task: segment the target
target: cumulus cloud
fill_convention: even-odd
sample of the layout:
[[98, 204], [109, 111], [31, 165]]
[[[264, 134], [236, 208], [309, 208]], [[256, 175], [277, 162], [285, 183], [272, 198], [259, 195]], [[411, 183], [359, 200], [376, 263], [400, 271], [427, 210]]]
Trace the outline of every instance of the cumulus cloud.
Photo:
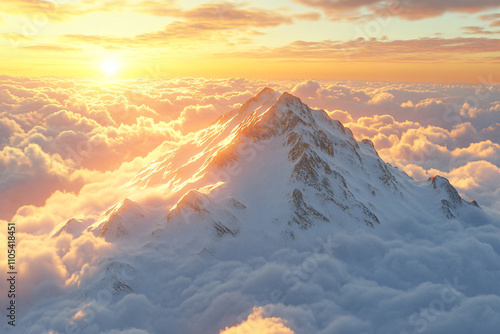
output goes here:
[[264, 316], [264, 309], [260, 307], [255, 307], [252, 312], [244, 322], [240, 324], [230, 328], [228, 327], [224, 330], [220, 331], [220, 334], [248, 334], [252, 333], [273, 334], [293, 334], [294, 332], [285, 326], [286, 322], [279, 318], [267, 317]]
[[338, 120], [344, 124], [352, 122], [353, 120], [351, 116], [348, 112], [340, 110], [335, 110], [333, 111], [326, 111], [329, 116], [333, 119]]
[[291, 91], [291, 93], [301, 98], [313, 98], [317, 97], [318, 92], [321, 88], [320, 84], [315, 81], [309, 80], [300, 83], [294, 87]]
[[[63, 259], [49, 266], [63, 266], [69, 272], [76, 271], [79, 256], [92, 262], [81, 269], [80, 285], [69, 284], [63, 292], [81, 293], [82, 299], [53, 299], [49, 307], [34, 307], [23, 318], [22, 328], [27, 333], [70, 329], [91, 333], [105, 333], [109, 331], [140, 331], [147, 333], [179, 333], [343, 333], [418, 331], [425, 327], [431, 333], [453, 332], [467, 333], [472, 329], [494, 334], [499, 321], [491, 311], [499, 306], [498, 273], [489, 269], [498, 265], [498, 224], [480, 215], [469, 218], [470, 225], [457, 221], [427, 221], [413, 217], [406, 221], [389, 221], [378, 229], [360, 228], [352, 229], [331, 225], [319, 226], [298, 235], [293, 244], [270, 244], [252, 235], [242, 235], [236, 240], [219, 240], [217, 253], [213, 256], [195, 256], [165, 253], [163, 248], [137, 250], [132, 244], [116, 245], [117, 250], [96, 247], [97, 242], [90, 240], [73, 240], [67, 235], [61, 235], [58, 250]], [[114, 284], [124, 284], [134, 290], [114, 294]], [[480, 323], [471, 314], [489, 320]], [[75, 256], [65, 256], [64, 253], [81, 252]]]
[[374, 104], [381, 104], [389, 102], [391, 102], [394, 100], [394, 96], [390, 93], [387, 92], [383, 92], [372, 97], [372, 99], [367, 103]]

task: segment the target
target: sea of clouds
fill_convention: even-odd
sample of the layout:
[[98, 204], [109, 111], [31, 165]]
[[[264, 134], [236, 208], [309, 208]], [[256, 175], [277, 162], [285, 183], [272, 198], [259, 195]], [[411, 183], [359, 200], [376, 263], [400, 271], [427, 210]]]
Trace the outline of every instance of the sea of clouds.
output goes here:
[[[500, 86], [485, 77], [482, 84], [430, 84], [346, 81], [272, 81], [237, 79], [101, 80], [74, 78], [18, 78], [1, 76], [0, 84], [0, 219], [18, 223], [21, 280], [20, 314], [26, 321], [26, 333], [43, 333], [56, 328], [58, 333], [250, 333], [262, 328], [261, 333], [443, 333], [496, 333], [499, 327], [500, 233], [496, 216], [500, 202]], [[383, 160], [401, 168], [418, 181], [437, 174], [447, 177], [465, 199], [476, 199], [490, 216], [477, 221], [422, 221], [392, 222], [374, 230], [341, 231], [323, 238], [299, 241], [290, 248], [270, 249], [211, 259], [158, 259], [141, 269], [149, 275], [133, 275], [127, 279], [144, 287], [116, 302], [104, 302], [97, 297], [83, 305], [73, 294], [98, 272], [103, 258], [122, 258], [127, 263], [126, 250], [91, 236], [74, 239], [68, 234], [49, 240], [49, 234], [55, 226], [74, 217], [95, 216], [128, 195], [123, 185], [132, 179], [139, 169], [162, 153], [183, 143], [223, 114], [240, 106], [266, 86], [296, 95], [311, 107], [325, 109], [332, 118], [340, 120], [353, 131], [357, 139], [371, 138]], [[256, 245], [250, 240], [241, 243], [242, 249], [253, 249]], [[48, 308], [39, 306], [54, 299]], [[325, 242], [336, 246], [324, 250]]]

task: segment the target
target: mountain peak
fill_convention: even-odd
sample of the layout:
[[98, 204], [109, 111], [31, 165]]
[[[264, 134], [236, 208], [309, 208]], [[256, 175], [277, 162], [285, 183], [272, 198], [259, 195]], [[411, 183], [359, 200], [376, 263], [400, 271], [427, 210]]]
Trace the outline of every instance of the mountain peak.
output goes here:
[[436, 175], [429, 178], [428, 181], [431, 181], [431, 183], [434, 189], [441, 189], [445, 190], [448, 195], [449, 195], [453, 202], [458, 203], [462, 201], [462, 199], [456, 190], [451, 184], [448, 179], [439, 175]]
[[145, 216], [142, 208], [139, 203], [133, 201], [127, 198], [125, 198], [107, 211], [105, 214], [87, 229], [97, 236], [103, 237], [107, 240], [113, 240], [129, 234], [129, 231], [135, 229], [143, 220]]
[[279, 96], [279, 92], [277, 92], [271, 88], [267, 87], [260, 92], [255, 96], [243, 104], [238, 112], [239, 116], [246, 117], [256, 111], [265, 110], [271, 106], [275, 103]]
[[265, 123], [265, 126], [272, 129], [276, 133], [283, 133], [294, 129], [299, 123], [314, 130], [315, 121], [312, 114], [312, 110], [297, 97], [296, 97], [286, 92], [281, 94], [273, 106], [263, 113], [261, 118], [256, 120], [256, 124], [261, 123]]
[[471, 200], [469, 203], [470, 205], [480, 208], [480, 207], [476, 200]]
[[300, 98], [293, 95], [287, 92], [285, 92], [281, 94], [276, 103], [277, 106], [282, 106], [287, 107], [293, 109], [299, 109], [304, 111], [308, 111], [310, 113], [311, 109], [304, 103], [302, 102]]
[[276, 92], [275, 90], [269, 87], [266, 87], [256, 95], [256, 98], [259, 99], [272, 97]]
[[429, 178], [428, 181], [430, 181], [433, 188], [434, 189], [439, 192], [442, 197], [441, 202], [441, 208], [443, 212], [448, 219], [452, 219], [458, 216], [457, 208], [463, 205], [464, 201], [461, 197], [457, 191], [451, 184], [448, 179], [438, 175]]
[[[366, 147], [367, 151], [373, 154], [379, 158], [380, 158], [376, 149], [373, 142], [371, 140], [367, 139], [362, 139], [360, 142], [362, 147], [363, 146]], [[359, 148], [359, 145], [358, 146]]]
[[89, 225], [90, 224], [90, 220], [81, 220], [73, 218], [68, 220], [65, 224], [57, 226], [51, 234], [51, 238], [55, 238], [62, 234], [64, 232], [65, 232], [71, 235], [75, 238], [79, 236]]
[[300, 101], [302, 104], [302, 101], [297, 97], [287, 92], [283, 92], [285, 93], [282, 93], [278, 101], [281, 102], [293, 102]]

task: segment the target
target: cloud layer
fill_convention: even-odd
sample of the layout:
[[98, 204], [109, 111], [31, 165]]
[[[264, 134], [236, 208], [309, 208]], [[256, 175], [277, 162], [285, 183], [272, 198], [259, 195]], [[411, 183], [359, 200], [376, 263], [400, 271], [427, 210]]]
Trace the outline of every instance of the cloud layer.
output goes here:
[[[77, 239], [66, 233], [50, 241], [48, 236], [55, 226], [73, 218], [94, 217], [131, 193], [123, 186], [148, 162], [179, 145], [224, 113], [235, 109], [266, 86], [295, 94], [312, 107], [321, 108], [353, 130], [357, 139], [371, 138], [381, 157], [421, 181], [437, 173], [449, 178], [465, 198], [477, 200], [486, 212], [494, 212], [500, 204], [500, 93], [496, 84], [488, 77], [482, 85], [458, 84], [418, 84], [371, 82], [214, 80], [188, 78], [176, 80], [124, 80], [104, 83], [96, 80], [43, 78], [35, 79], [0, 77], [0, 169], [3, 212], [10, 210], [21, 229], [22, 269], [28, 279], [22, 281], [21, 305], [27, 333], [38, 333], [56, 328], [62, 331], [84, 330], [90, 333], [159, 333], [170, 327], [173, 333], [241, 333], [263, 327], [270, 333], [385, 333], [398, 331], [436, 333], [450, 332], [467, 333], [479, 327], [485, 333], [495, 333], [499, 325], [490, 313], [500, 307], [497, 273], [488, 269], [498, 266], [499, 239], [498, 223], [484, 215], [468, 217], [469, 225], [453, 221], [440, 224], [412, 219], [407, 222], [390, 222], [376, 230], [338, 231], [331, 236], [328, 231], [316, 231], [324, 240], [297, 239], [292, 252], [286, 245], [268, 249], [265, 242], [257, 248], [254, 239], [239, 239], [241, 253], [234, 253], [234, 244], [221, 245], [221, 258], [185, 258], [167, 257], [139, 265], [126, 254], [132, 254], [132, 244], [118, 247], [92, 235], [85, 235]], [[110, 298], [105, 287], [92, 286], [108, 264], [135, 293]], [[86, 288], [87, 298], [67, 298], [67, 294]], [[52, 309], [32, 308], [50, 297], [54, 302]], [[336, 245], [328, 252], [314, 253], [326, 244]], [[144, 198], [155, 206], [154, 196], [166, 196], [151, 193]], [[481, 317], [491, 321], [479, 324], [474, 320]], [[129, 263], [137, 265], [136, 271], [128, 267]], [[158, 275], [145, 274], [156, 270]]]
[[[166, 254], [160, 249], [136, 249], [133, 244], [111, 245], [88, 235], [74, 240], [66, 233], [44, 245], [34, 241], [22, 247], [38, 247], [29, 263], [40, 274], [22, 285], [23, 291], [29, 291], [31, 299], [22, 296], [21, 305], [33, 305], [28, 313], [22, 313], [22, 327], [24, 333], [39, 333], [48, 331], [98, 333], [267, 333], [271, 334], [312, 333], [386, 333], [390, 332], [463, 333], [479, 330], [483, 333], [495, 333], [499, 324], [497, 315], [500, 304], [497, 271], [491, 270], [499, 265], [499, 224], [480, 215], [452, 221], [414, 219], [388, 222], [374, 230], [366, 227], [353, 229], [331, 225], [319, 226], [298, 235], [292, 245], [277, 241], [270, 244], [265, 237], [241, 236], [236, 240], [219, 240], [216, 256]], [[46, 302], [50, 295], [50, 307], [35, 307], [40, 300]], [[115, 285], [128, 287], [134, 291], [116, 292]]]

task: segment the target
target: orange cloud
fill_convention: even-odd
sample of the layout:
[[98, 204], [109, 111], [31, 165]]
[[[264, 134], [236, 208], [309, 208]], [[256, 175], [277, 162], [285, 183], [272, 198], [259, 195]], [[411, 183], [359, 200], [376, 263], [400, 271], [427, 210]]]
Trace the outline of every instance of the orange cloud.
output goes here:
[[453, 0], [446, 0], [440, 1], [426, 0], [414, 1], [400, 0], [389, 3], [381, 0], [361, 0], [357, 1], [343, 0], [293, 0], [303, 5], [321, 9], [326, 13], [330, 15], [350, 15], [359, 13], [361, 9], [367, 8], [374, 12], [386, 11], [392, 15], [401, 17], [408, 20], [415, 20], [438, 16], [448, 12], [458, 12], [473, 13], [488, 9], [498, 8], [500, 5], [496, 0], [466, 0], [458, 2]]
[[488, 21], [500, 19], [500, 14], [498, 13], [494, 13], [496, 14], [487, 14], [479, 16], [480, 19], [486, 21]]
[[36, 52], [46, 52], [59, 53], [63, 52], [64, 53], [69, 52], [73, 53], [74, 52], [80, 52], [84, 51], [82, 49], [69, 46], [65, 45], [49, 44], [38, 44], [34, 45], [26, 46], [21, 47], [22, 49]]
[[294, 15], [295, 18], [300, 20], [313, 21], [317, 21], [321, 19], [322, 17], [322, 15], [316, 12], [305, 12], [307, 13], [303, 13]]
[[382, 104], [386, 103], [391, 102], [393, 101], [395, 97], [390, 93], [386, 92], [382, 92], [372, 97], [372, 99], [367, 103], [372, 104]]
[[57, 249], [51, 245], [49, 241], [29, 236], [25, 236], [18, 244], [18, 249], [23, 249], [24, 256], [19, 258], [19, 272], [23, 272], [24, 278], [20, 283], [19, 287], [24, 293], [20, 294], [20, 298], [25, 305], [30, 305], [45, 298], [57, 295], [64, 291], [64, 281], [68, 273], [61, 259], [57, 253]]
[[155, 47], [164, 46], [174, 42], [190, 42], [195, 41], [204, 42], [227, 42], [230, 35], [234, 37], [243, 31], [252, 33], [252, 28], [265, 28], [274, 27], [284, 24], [290, 24], [294, 21], [288, 16], [261, 9], [251, 9], [239, 8], [235, 5], [230, 3], [214, 4], [203, 4], [185, 11], [176, 10], [164, 12], [162, 11], [156, 12], [154, 3], [153, 8], [149, 8], [146, 12], [158, 15], [163, 14], [173, 16], [183, 21], [175, 21], [167, 25], [164, 30], [137, 35], [133, 37], [104, 36], [98, 35], [69, 34], [62, 37], [64, 41], [88, 43], [101, 46], [108, 49], [115, 49], [129, 47]]
[[254, 307], [253, 313], [248, 316], [247, 320], [240, 324], [232, 327], [227, 327], [223, 330], [220, 331], [220, 334], [251, 334], [255, 333], [264, 334], [293, 334], [294, 332], [290, 328], [286, 327], [286, 321], [282, 319], [273, 317], [265, 317], [264, 313], [264, 309], [260, 307]]
[[12, 15], [33, 17], [36, 16], [42, 17], [54, 22], [58, 22], [65, 21], [73, 17], [96, 12], [102, 12], [119, 11], [123, 9], [127, 1], [116, 1], [112, 0], [94, 1], [94, 0], [75, 3], [69, 3], [65, 1], [31, 0], [4, 0], [0, 2], [0, 11], [8, 13]]
[[221, 111], [213, 105], [212, 104], [208, 105], [202, 106], [198, 105], [185, 107], [178, 120], [183, 131], [183, 132], [187, 133], [201, 129], [211, 124], [217, 117], [222, 116]]
[[15, 42], [18, 41], [29, 41], [34, 39], [36, 37], [19, 33], [12, 32], [10, 33], [0, 33], [0, 37], [6, 40]]
[[[296, 41], [286, 46], [274, 48], [263, 48], [249, 52], [238, 52], [233, 54], [242, 57], [293, 59], [308, 60], [335, 59], [342, 61], [368, 61], [372, 63], [377, 61], [390, 62], [432, 62], [442, 60], [444, 54], [449, 61], [458, 61], [466, 59], [470, 62], [482, 62], [482, 56], [486, 53], [497, 53], [500, 46], [500, 39], [478, 38], [455, 38], [451, 39], [435, 38], [423, 38], [419, 39], [386, 41], [381, 40], [358, 38], [360, 39], [344, 42], [327, 40], [319, 42]], [[476, 55], [473, 59], [463, 57], [465, 55]]]
[[[480, 34], [485, 35], [500, 34], [500, 31], [495, 31], [485, 30], [485, 28], [484, 27], [474, 26], [467, 26], [462, 28], [464, 30], [465, 30], [464, 34], [473, 34], [471, 35]], [[489, 25], [492, 26], [494, 25]]]
[[336, 110], [332, 111], [327, 111], [327, 114], [333, 119], [338, 120], [344, 124], [346, 124], [352, 122], [353, 120], [351, 116], [348, 112], [340, 110]]
[[210, 23], [218, 22], [213, 27], [217, 29], [226, 29], [251, 26], [262, 27], [275, 27], [282, 24], [288, 24], [292, 23], [292, 19], [290, 17], [266, 10], [258, 9], [245, 9], [237, 8], [234, 4], [228, 3], [221, 4], [203, 4], [193, 9], [184, 12], [182, 16], [192, 22], [212, 22]]

